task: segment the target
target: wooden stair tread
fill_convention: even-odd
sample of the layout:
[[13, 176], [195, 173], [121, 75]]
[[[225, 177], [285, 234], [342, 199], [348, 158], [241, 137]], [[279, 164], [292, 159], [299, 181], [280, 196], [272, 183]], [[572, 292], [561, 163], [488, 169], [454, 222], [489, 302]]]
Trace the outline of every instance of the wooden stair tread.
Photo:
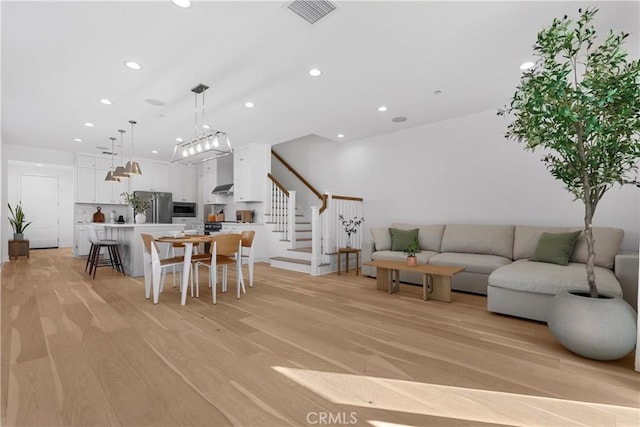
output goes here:
[[302, 248], [290, 249], [286, 249], [289, 251], [295, 252], [312, 253], [312, 248], [308, 247], [310, 248]]
[[271, 257], [270, 260], [285, 262], [300, 264], [305, 265], [311, 265], [311, 261], [298, 259], [297, 258], [279, 257]]
[[[294, 258], [282, 257], [271, 257], [270, 260], [278, 261], [283, 262], [287, 262], [304, 265], [311, 265], [311, 261], [303, 260]], [[321, 267], [331, 265], [327, 263], [323, 263], [318, 265]]]

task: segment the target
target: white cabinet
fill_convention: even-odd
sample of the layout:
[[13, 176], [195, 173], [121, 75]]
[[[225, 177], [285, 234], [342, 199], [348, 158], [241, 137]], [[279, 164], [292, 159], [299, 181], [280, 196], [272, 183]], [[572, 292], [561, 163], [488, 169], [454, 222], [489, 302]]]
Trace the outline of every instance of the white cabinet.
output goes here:
[[234, 180], [234, 202], [240, 202], [265, 201], [266, 197], [266, 185], [267, 175], [270, 171], [270, 145], [250, 144], [245, 146], [239, 147], [234, 151], [234, 168], [233, 172]]
[[88, 256], [90, 250], [91, 244], [88, 237], [88, 231], [85, 226], [74, 226], [74, 256], [78, 257], [83, 256]]
[[82, 203], [88, 203], [95, 202], [96, 195], [95, 182], [95, 169], [92, 167], [78, 167], [76, 170], [76, 201]]
[[201, 187], [201, 195], [203, 204], [210, 204], [219, 203], [219, 196], [212, 194], [212, 190], [216, 187], [217, 183], [217, 160], [210, 160], [202, 164], [202, 175], [200, 179]]
[[222, 232], [233, 233], [241, 233], [246, 230], [251, 230], [255, 231], [254, 242], [254, 260], [257, 262], [269, 260], [266, 239], [266, 232], [264, 226], [259, 224], [253, 225], [227, 223], [223, 223], [222, 228]]
[[142, 174], [140, 175], [135, 175], [130, 178], [132, 191], [147, 191], [170, 192], [172, 191], [171, 180], [171, 165], [168, 163], [164, 163], [145, 160], [138, 160]]
[[111, 158], [82, 155], [78, 155], [76, 163], [76, 202], [83, 203], [91, 203], [122, 204], [121, 192], [128, 191], [128, 179], [121, 182], [107, 182], [104, 180], [111, 167]]
[[197, 169], [193, 166], [175, 164], [170, 165], [171, 171], [171, 188], [172, 196], [174, 201], [191, 202], [195, 202], [197, 199]]

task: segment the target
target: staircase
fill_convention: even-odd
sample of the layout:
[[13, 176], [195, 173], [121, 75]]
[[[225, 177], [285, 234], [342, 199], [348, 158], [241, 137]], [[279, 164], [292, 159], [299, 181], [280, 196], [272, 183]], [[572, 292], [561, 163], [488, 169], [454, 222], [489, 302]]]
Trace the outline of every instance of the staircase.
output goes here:
[[[297, 191], [303, 191], [301, 200], [322, 206], [310, 206], [311, 218], [304, 214], [305, 209], [300, 209], [296, 200], [296, 191], [289, 190], [272, 175], [268, 174], [269, 195], [268, 206], [265, 216], [265, 224], [269, 242], [270, 264], [274, 267], [315, 275], [322, 275], [337, 271], [337, 248], [345, 246], [346, 236], [338, 227], [338, 215], [342, 214], [349, 218], [355, 215], [362, 216], [362, 198], [335, 196], [328, 194], [322, 195], [316, 190], [282, 158], [272, 151], [273, 155], [294, 175], [297, 181], [307, 187]], [[359, 240], [354, 246], [359, 248], [361, 243]], [[311, 198], [303, 196], [312, 194]], [[353, 258], [355, 266], [355, 254]]]
[[[267, 213], [265, 224], [268, 232], [272, 235], [270, 253], [276, 255], [269, 258], [272, 267], [280, 268], [310, 274], [312, 274], [312, 222], [307, 218], [296, 208], [294, 217], [295, 219], [294, 234], [293, 239], [288, 238], [277, 227], [277, 221], [271, 219], [271, 215]], [[320, 264], [323, 270], [328, 270], [321, 274], [326, 274], [330, 272], [331, 263]]]

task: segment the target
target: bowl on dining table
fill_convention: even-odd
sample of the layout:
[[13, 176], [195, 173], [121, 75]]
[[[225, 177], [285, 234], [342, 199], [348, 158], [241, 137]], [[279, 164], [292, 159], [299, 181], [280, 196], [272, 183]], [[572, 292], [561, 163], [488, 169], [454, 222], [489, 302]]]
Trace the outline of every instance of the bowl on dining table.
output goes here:
[[182, 231], [168, 231], [167, 234], [170, 237], [175, 238], [182, 237], [183, 235]]

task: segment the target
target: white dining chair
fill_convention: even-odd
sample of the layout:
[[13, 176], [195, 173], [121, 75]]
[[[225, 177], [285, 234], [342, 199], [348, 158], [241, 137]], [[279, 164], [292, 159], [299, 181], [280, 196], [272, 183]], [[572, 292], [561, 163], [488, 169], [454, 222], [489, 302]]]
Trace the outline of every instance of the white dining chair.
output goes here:
[[[192, 264], [192, 268], [190, 272], [190, 289], [191, 297], [194, 297], [194, 274], [193, 269], [195, 262], [199, 259], [207, 258], [209, 254], [200, 254], [199, 251], [200, 244], [194, 244], [192, 251], [193, 251], [191, 260]], [[178, 256], [176, 249], [180, 249], [184, 250], [184, 243], [174, 243], [169, 245], [167, 253], [167, 258], [174, 257]], [[172, 277], [173, 287], [176, 288], [176, 279], [177, 273], [176, 266], [172, 266]], [[184, 230], [183, 232], [186, 236], [195, 235], [199, 235], [198, 230]], [[181, 285], [181, 279], [178, 275], [178, 281]], [[199, 293], [196, 289], [196, 297], [199, 297]]]
[[208, 259], [201, 259], [196, 261], [196, 293], [199, 289], [199, 266], [203, 266], [209, 269], [209, 285], [212, 289], [212, 300], [215, 305], [217, 301], [217, 273], [218, 267], [223, 267], [223, 273], [221, 288], [224, 293], [227, 289], [227, 274], [229, 265], [236, 264], [236, 283], [237, 297], [239, 300], [241, 291], [247, 293], [242, 280], [241, 262], [241, 258], [236, 255], [241, 252], [242, 238], [241, 234], [221, 234], [213, 237], [211, 241], [210, 256]]
[[141, 233], [141, 237], [143, 241], [144, 275], [145, 275], [145, 296], [148, 300], [151, 295], [151, 288], [153, 288], [153, 300], [154, 304], [158, 303], [159, 294], [162, 290], [167, 269], [179, 265], [183, 265], [184, 261], [184, 256], [179, 256], [161, 259], [157, 245], [152, 235]]

